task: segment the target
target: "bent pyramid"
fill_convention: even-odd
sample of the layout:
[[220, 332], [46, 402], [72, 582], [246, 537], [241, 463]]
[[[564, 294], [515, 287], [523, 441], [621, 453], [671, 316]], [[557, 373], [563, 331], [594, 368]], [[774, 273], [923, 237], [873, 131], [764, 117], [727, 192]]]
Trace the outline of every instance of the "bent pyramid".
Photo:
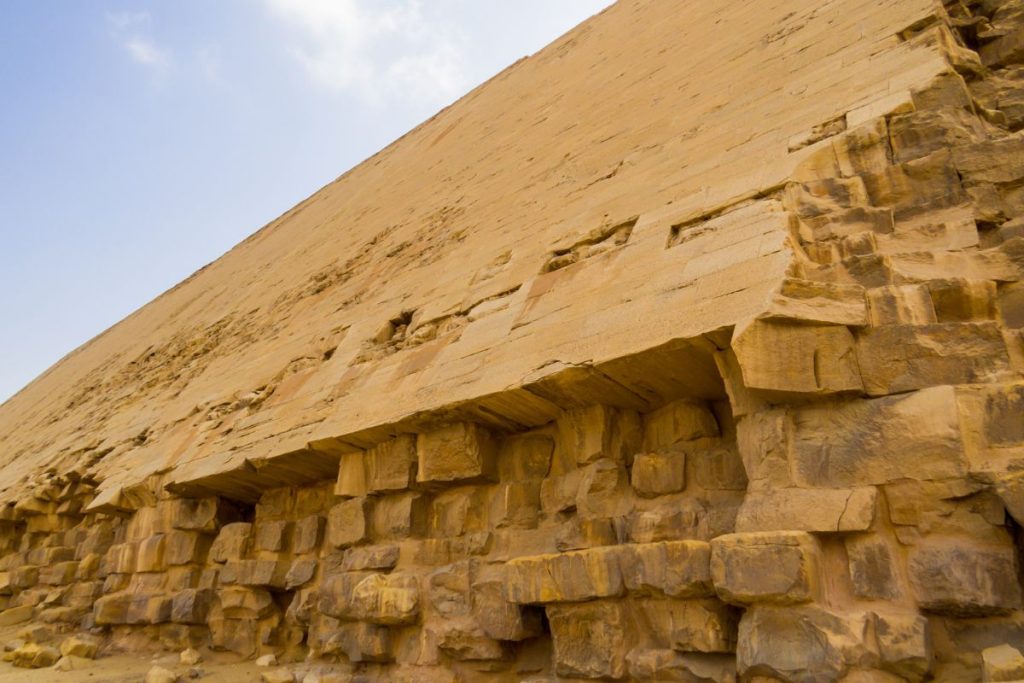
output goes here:
[[[980, 680], [1024, 679], [1024, 619], [1019, 575], [1024, 499], [1024, 136], [1024, 5], [1018, 0], [717, 0], [622, 0], [534, 56], [521, 61], [277, 219], [213, 263], [65, 358], [0, 408], [0, 625], [31, 620], [91, 631], [101, 647], [205, 647], [328, 665], [359, 680], [453, 681], [656, 680]], [[30, 667], [44, 661], [28, 644], [8, 657]]]

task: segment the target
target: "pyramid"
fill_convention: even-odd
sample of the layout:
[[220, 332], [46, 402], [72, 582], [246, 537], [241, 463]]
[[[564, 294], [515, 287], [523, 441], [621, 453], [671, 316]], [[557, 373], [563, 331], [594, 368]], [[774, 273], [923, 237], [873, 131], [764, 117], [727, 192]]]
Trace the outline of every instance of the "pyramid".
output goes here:
[[[266, 226], [214, 262], [63, 359], [0, 408], [0, 626], [38, 623], [106, 649], [228, 651], [246, 659], [270, 654], [318, 680], [461, 681], [677, 680], [888, 681], [1024, 679], [1024, 618], [1020, 577], [1024, 491], [1024, 3], [1020, 0], [621, 0], [535, 55], [523, 59]], [[19, 667], [51, 665], [55, 653], [30, 639], [5, 657]]]

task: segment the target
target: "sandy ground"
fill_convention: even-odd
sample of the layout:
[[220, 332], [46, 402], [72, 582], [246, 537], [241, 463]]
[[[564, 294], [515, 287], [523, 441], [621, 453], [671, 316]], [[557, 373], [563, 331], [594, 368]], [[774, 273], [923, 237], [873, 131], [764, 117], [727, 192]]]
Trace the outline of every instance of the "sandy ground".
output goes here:
[[[214, 653], [203, 650], [203, 660], [195, 667], [202, 672], [202, 676], [192, 679], [187, 675], [192, 667], [179, 664], [178, 654], [163, 654], [156, 656], [145, 654], [132, 655], [124, 654], [101, 656], [95, 660], [79, 660], [81, 668], [66, 672], [51, 668], [33, 670], [18, 668], [6, 662], [0, 662], [0, 683], [142, 683], [147, 673], [153, 666], [158, 665], [179, 675], [182, 681], [196, 680], [206, 683], [260, 683], [261, 673], [269, 669], [258, 667], [251, 661], [240, 661], [237, 656], [227, 653]], [[20, 626], [0, 629], [0, 644], [13, 639]], [[58, 647], [62, 637], [58, 635], [53, 642], [48, 644]], [[301, 665], [292, 669], [298, 671]]]

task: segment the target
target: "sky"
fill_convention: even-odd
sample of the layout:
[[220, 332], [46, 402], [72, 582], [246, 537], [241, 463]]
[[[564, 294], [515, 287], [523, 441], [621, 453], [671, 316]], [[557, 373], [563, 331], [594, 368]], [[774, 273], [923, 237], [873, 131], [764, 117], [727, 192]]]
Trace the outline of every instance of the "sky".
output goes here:
[[152, 1], [4, 0], [0, 2], [0, 401], [4, 401], [57, 360], [217, 257], [295, 204], [518, 59], [531, 54], [609, 4], [611, 0], [179, 0]]

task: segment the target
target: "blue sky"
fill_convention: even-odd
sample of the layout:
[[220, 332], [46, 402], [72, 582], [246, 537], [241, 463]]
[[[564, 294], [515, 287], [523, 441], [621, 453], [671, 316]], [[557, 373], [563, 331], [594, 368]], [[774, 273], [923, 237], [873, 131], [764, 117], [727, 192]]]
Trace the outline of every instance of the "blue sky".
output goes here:
[[611, 0], [171, 0], [156, 2], [49, 0], [5, 0], [0, 7], [0, 402], [6, 399], [58, 359], [210, 261], [290, 207], [515, 60], [533, 52], [609, 4]]

